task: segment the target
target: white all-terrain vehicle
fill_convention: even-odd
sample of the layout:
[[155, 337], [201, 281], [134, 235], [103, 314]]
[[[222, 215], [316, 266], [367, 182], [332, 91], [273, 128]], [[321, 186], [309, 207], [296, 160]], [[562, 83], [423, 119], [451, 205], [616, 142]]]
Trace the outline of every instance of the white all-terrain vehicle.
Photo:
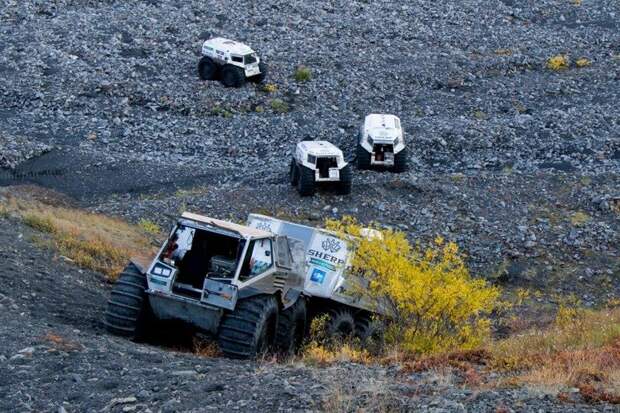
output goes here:
[[400, 120], [397, 116], [386, 114], [371, 114], [367, 115], [359, 133], [359, 138], [357, 148], [357, 166], [361, 169], [368, 169], [374, 166], [389, 168], [396, 172], [402, 172], [408, 170], [408, 152], [405, 144], [403, 131]]
[[137, 339], [146, 336], [160, 321], [171, 320], [184, 322], [216, 337], [220, 348], [228, 357], [251, 358], [273, 350], [289, 355], [300, 348], [312, 317], [327, 314], [326, 334], [336, 337], [358, 336], [367, 345], [381, 339], [381, 331], [373, 316], [387, 314], [379, 303], [366, 293], [368, 286], [361, 277], [347, 272], [352, 255], [348, 242], [334, 233], [252, 213], [246, 226], [185, 212], [173, 227], [167, 239], [154, 257], [133, 258], [118, 278], [110, 294], [104, 324], [111, 333]]
[[352, 177], [351, 166], [344, 159], [342, 151], [337, 147], [331, 143], [326, 141], [302, 141], [297, 144], [295, 152], [290, 164], [289, 176], [291, 185], [296, 186], [301, 196], [309, 196], [314, 194], [318, 183], [331, 183], [337, 185], [338, 192], [341, 194], [347, 194], [351, 193]]
[[223, 84], [228, 87], [240, 87], [245, 83], [246, 79], [258, 83], [262, 82], [265, 78], [267, 73], [267, 66], [260, 59], [255, 51], [248, 46], [242, 43], [220, 37], [207, 40], [203, 43], [202, 50], [203, 56], [199, 62], [198, 69], [199, 75], [202, 80], [213, 80], [220, 79]]

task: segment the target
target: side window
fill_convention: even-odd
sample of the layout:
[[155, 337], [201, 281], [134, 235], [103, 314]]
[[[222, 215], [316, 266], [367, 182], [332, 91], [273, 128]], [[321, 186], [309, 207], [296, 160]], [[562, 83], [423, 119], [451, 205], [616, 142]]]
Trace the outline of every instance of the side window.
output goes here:
[[239, 56], [231, 56], [232, 61], [234, 62], [243, 63], [243, 58]]
[[288, 269], [292, 269], [292, 258], [291, 253], [288, 242], [286, 237], [282, 236], [277, 238], [276, 242], [277, 248], [277, 265]]
[[260, 239], [258, 240], [252, 240], [249, 245], [240, 274], [240, 280], [244, 281], [262, 274], [273, 266], [273, 261], [272, 244], [270, 239]]
[[317, 163], [316, 162], [316, 157], [313, 155], [308, 155], [307, 158], [307, 162], [313, 164]]

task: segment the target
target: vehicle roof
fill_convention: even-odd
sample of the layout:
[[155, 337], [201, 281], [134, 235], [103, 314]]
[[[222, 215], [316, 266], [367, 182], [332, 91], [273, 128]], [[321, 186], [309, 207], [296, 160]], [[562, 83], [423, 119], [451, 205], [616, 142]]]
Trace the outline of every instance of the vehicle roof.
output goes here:
[[234, 54], [244, 55], [254, 53], [254, 50], [247, 45], [243, 43], [228, 39], [220, 37], [215, 37], [217, 38], [212, 38], [205, 41], [204, 44], [205, 45], [212, 47], [217, 50], [228, 52]]
[[390, 114], [368, 114], [365, 119], [365, 128], [368, 129], [380, 128], [385, 129], [400, 129], [400, 120], [397, 116]]
[[189, 212], [183, 212], [182, 218], [217, 227], [235, 232], [246, 238], [260, 238], [271, 237], [274, 235], [270, 232], [254, 228], [247, 226], [238, 224], [209, 217]]
[[304, 141], [297, 144], [303, 150], [313, 155], [320, 156], [331, 155], [338, 156], [338, 155], [342, 156], [342, 151], [338, 147], [331, 143], [327, 141]]
[[[353, 236], [340, 234], [334, 231], [323, 228], [315, 227], [285, 220], [283, 219], [273, 217], [262, 214], [254, 213], [250, 213], [248, 216], [248, 221], [253, 217], [261, 219], [265, 219], [275, 221], [292, 225], [314, 231], [319, 232], [330, 235], [337, 238], [354, 238]], [[381, 239], [383, 236], [380, 231], [369, 227], [364, 227], [360, 229], [360, 237], [368, 239], [379, 238]]]
[[371, 135], [374, 139], [378, 138], [393, 139], [401, 135], [402, 131], [399, 118], [397, 116], [389, 114], [370, 114], [366, 116], [364, 124], [364, 133]]

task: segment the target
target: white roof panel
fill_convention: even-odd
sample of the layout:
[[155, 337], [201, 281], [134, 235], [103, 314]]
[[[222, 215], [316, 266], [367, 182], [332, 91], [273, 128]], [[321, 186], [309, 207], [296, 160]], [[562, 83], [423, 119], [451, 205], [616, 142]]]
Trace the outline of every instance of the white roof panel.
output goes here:
[[225, 51], [234, 54], [244, 55], [254, 53], [254, 50], [245, 44], [221, 37], [217, 37], [208, 40], [204, 42], [204, 46], [212, 47], [217, 50]]
[[270, 232], [257, 229], [242, 225], [205, 216], [188, 212], [183, 212], [182, 218], [206, 224], [236, 232], [242, 236], [248, 238], [263, 238], [273, 236]]

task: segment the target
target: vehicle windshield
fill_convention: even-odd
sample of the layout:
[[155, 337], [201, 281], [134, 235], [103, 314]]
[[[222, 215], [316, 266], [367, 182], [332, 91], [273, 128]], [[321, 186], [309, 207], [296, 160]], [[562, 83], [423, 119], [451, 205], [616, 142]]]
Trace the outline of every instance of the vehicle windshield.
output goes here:
[[257, 62], [257, 55], [254, 53], [243, 56], [245, 57], [244, 58], [244, 64], [252, 64]]
[[226, 278], [231, 279], [234, 275], [245, 243], [243, 239], [187, 226], [179, 225], [168, 241], [160, 256], [160, 260], [177, 268], [179, 272], [176, 281], [192, 285], [196, 288], [201, 288], [205, 277], [214, 278]]

